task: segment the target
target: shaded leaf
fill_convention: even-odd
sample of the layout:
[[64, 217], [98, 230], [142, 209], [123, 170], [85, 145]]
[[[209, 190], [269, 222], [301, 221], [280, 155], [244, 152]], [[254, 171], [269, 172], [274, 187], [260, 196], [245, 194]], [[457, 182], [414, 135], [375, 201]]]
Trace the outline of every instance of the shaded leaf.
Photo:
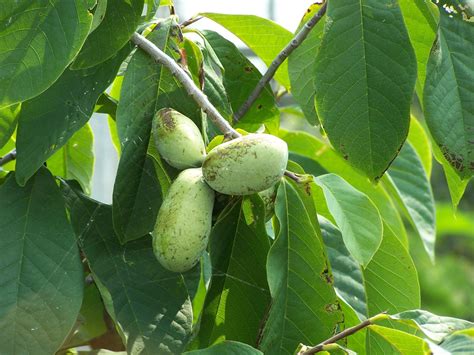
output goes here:
[[17, 172], [16, 179], [20, 185], [24, 185], [27, 181], [43, 163], [67, 142], [69, 138], [87, 122], [92, 114], [95, 103], [103, 91], [109, 86], [116, 74], [120, 64], [130, 51], [132, 47], [127, 47], [108, 61], [93, 68], [82, 70], [73, 70], [67, 69], [58, 80], [47, 90], [33, 99], [23, 103], [19, 119], [17, 137]]
[[114, 56], [120, 49], [124, 47], [129, 40], [136, 29], [141, 18], [144, 0], [107, 0], [105, 15], [100, 23], [97, 27], [88, 37], [81, 50], [75, 59], [71, 67], [73, 69], [83, 69], [92, 67], [104, 62]]
[[474, 349], [474, 329], [469, 329], [471, 330], [457, 332], [446, 338], [441, 345], [442, 348], [446, 350], [451, 354], [469, 354], [473, 353]]
[[43, 168], [23, 188], [18, 186], [12, 173], [0, 189], [0, 247], [2, 254], [0, 261], [0, 340], [2, 352], [10, 354], [26, 353], [43, 354], [52, 354], [59, 348], [75, 322], [81, 305], [83, 294], [83, 270], [73, 232], [67, 218], [64, 203], [55, 181], [49, 172]]
[[262, 355], [262, 352], [246, 344], [233, 341], [228, 341], [226, 340], [208, 348], [191, 351], [183, 353], [186, 355]]
[[19, 113], [21, 108], [21, 104], [16, 104], [6, 107], [0, 109], [0, 149], [7, 143], [14, 132], [16, 127]]
[[81, 0], [53, 0], [49, 1], [39, 0], [21, 0], [19, 1], [5, 1], [0, 8], [0, 83], [0, 107], [8, 106], [35, 97], [54, 83], [77, 53], [83, 44], [88, 34], [92, 21], [92, 16], [88, 11], [87, 1]]
[[422, 163], [426, 173], [429, 179], [431, 177], [432, 163], [433, 158], [432, 153], [430, 139], [421, 124], [416, 118], [412, 116], [410, 122], [410, 127], [408, 136], [407, 140], [415, 150]]
[[397, 3], [391, 0], [341, 0], [328, 3], [325, 31], [316, 62], [316, 108], [323, 127], [335, 149], [341, 153], [352, 165], [361, 170], [370, 178], [376, 180], [381, 177], [397, 154], [408, 134], [409, 122], [409, 114], [416, 77], [416, 59], [407, 34], [402, 15]]

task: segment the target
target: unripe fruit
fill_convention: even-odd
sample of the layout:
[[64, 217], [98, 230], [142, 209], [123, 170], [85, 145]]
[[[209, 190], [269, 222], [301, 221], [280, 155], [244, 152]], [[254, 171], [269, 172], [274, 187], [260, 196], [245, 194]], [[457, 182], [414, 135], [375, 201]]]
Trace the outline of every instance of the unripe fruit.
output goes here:
[[192, 120], [177, 111], [167, 108], [157, 111], [153, 124], [153, 134], [156, 146], [163, 159], [170, 165], [178, 169], [183, 169], [200, 166], [206, 155], [205, 145], [199, 129]]
[[153, 247], [155, 255], [162, 266], [173, 272], [184, 272], [196, 265], [207, 245], [211, 228], [214, 199], [214, 192], [203, 180], [201, 168], [193, 168], [181, 172], [171, 186], [161, 206], [153, 233]]
[[269, 188], [279, 181], [285, 171], [288, 159], [288, 148], [286, 143], [282, 140], [274, 136], [266, 134], [250, 134], [219, 145], [210, 151], [203, 164], [203, 174], [206, 181], [213, 189], [223, 194], [236, 195], [245, 195], [255, 193]]

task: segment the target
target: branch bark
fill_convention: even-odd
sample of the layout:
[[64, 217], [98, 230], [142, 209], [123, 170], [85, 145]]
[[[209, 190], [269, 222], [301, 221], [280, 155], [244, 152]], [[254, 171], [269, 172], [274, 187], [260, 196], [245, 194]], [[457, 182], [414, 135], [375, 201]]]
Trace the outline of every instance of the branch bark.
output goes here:
[[324, 350], [324, 347], [330, 344], [336, 343], [338, 341], [357, 332], [378, 321], [389, 318], [386, 312], [382, 312], [366, 320], [355, 326], [348, 328], [332, 337], [313, 347], [307, 348], [309, 347], [305, 347], [300, 351], [299, 351], [298, 355], [309, 355], [317, 353]]
[[263, 90], [273, 77], [280, 66], [286, 59], [306, 38], [310, 32], [323, 16], [326, 13], [327, 3], [325, 2], [316, 14], [309, 20], [305, 24], [290, 42], [285, 47], [272, 62], [265, 73], [260, 80], [252, 93], [240, 108], [234, 115], [233, 122], [238, 122], [247, 112]]
[[3, 157], [0, 158], [0, 166], [2, 166], [16, 159], [16, 149], [14, 149], [8, 153]]
[[152, 57], [155, 61], [169, 69], [172, 74], [183, 86], [188, 93], [204, 111], [210, 119], [227, 138], [236, 138], [241, 136], [218, 111], [215, 107], [208, 99], [206, 95], [195, 85], [193, 81], [183, 69], [170, 57], [150, 41], [143, 36], [135, 32], [132, 37], [132, 42], [134, 43]]

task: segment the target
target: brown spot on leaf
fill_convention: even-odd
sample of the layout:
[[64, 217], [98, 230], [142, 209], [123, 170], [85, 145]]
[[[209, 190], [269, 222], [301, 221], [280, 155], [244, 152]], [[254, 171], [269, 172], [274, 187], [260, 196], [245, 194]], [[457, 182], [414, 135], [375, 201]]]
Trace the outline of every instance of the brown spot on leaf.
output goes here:
[[245, 66], [244, 69], [247, 73], [249, 73], [253, 71], [253, 67], [247, 66]]
[[263, 107], [262, 103], [261, 105], [260, 103], [257, 107], [257, 109], [261, 110]]

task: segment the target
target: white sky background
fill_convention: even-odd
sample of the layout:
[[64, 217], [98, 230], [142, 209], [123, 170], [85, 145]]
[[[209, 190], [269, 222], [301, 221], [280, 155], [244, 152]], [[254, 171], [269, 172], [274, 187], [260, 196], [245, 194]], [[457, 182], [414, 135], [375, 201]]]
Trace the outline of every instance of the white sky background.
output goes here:
[[[296, 29], [305, 11], [316, 0], [174, 0], [175, 10], [181, 22], [201, 12], [210, 12], [234, 14], [251, 14], [271, 19], [292, 32]], [[92, 187], [92, 197], [104, 203], [112, 203], [113, 183], [118, 165], [118, 158], [110, 139], [106, 116], [99, 114], [94, 114], [90, 121], [95, 136], [94, 149], [96, 157]], [[210, 29], [220, 33], [240, 47], [245, 46], [238, 39], [220, 26], [209, 20], [203, 19], [192, 26], [199, 29]], [[252, 58], [253, 63], [261, 70], [262, 64]], [[168, 9], [162, 9], [163, 16], [168, 15]]]

